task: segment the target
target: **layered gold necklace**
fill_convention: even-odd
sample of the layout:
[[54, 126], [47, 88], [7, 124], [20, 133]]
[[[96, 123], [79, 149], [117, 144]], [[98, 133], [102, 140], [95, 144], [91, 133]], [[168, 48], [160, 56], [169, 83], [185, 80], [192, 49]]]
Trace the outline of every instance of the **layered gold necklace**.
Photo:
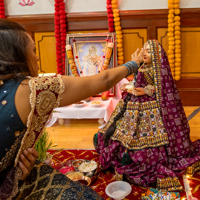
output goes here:
[[[143, 64], [145, 65], [143, 65], [137, 70], [140, 72], [146, 72], [152, 70], [153, 68], [151, 64], [149, 65]], [[143, 67], [145, 68], [140, 68]]]

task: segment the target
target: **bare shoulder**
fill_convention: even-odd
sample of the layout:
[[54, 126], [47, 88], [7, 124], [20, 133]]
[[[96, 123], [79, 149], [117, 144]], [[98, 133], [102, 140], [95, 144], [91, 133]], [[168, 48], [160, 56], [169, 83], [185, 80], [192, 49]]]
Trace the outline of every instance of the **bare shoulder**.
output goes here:
[[16, 92], [15, 99], [15, 105], [18, 113], [23, 123], [26, 124], [28, 116], [31, 110], [30, 101], [29, 102], [30, 91], [31, 93], [29, 86], [29, 80], [25, 80], [23, 81], [22, 81], [18, 88]]

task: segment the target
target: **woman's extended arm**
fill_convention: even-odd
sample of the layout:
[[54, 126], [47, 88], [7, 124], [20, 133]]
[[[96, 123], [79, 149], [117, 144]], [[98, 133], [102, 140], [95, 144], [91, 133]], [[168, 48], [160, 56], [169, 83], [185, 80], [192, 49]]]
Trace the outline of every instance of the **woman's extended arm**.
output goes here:
[[[84, 77], [80, 77], [62, 76], [63, 81], [65, 86], [65, 89], [61, 96], [60, 106], [66, 106], [81, 100], [109, 89], [119, 82], [122, 78], [126, 77], [130, 71], [130, 69], [124, 66], [120, 66], [118, 67], [113, 69], [109, 69], [102, 72], [98, 74], [91, 76]], [[21, 83], [19, 87], [18, 88], [15, 97], [15, 105], [18, 113], [23, 123], [26, 124], [28, 116], [31, 110], [30, 102], [29, 98], [30, 94], [30, 89], [28, 85], [28, 80], [24, 80], [22, 85]], [[143, 48], [139, 54], [138, 55], [138, 50], [133, 54], [135, 55], [131, 58], [138, 63], [141, 56], [144, 52]]]
[[[109, 69], [102, 72], [93, 76], [81, 77], [75, 77], [63, 76], [62, 78], [64, 82], [66, 87], [61, 99], [60, 106], [63, 106], [68, 105], [86, 98], [95, 94], [97, 94], [104, 91], [109, 89], [119, 82], [120, 80], [128, 75], [128, 68], [123, 65], [113, 69]], [[132, 61], [134, 61], [139, 64], [142, 60], [144, 52], [143, 48], [138, 54], [139, 50], [138, 48], [134, 54], [132, 54]]]
[[61, 99], [60, 106], [68, 105], [86, 98], [87, 97], [94, 95], [107, 90], [114, 86], [116, 84], [129, 73], [125, 66], [120, 66], [114, 69], [109, 69], [102, 72], [98, 74], [93, 76], [81, 77], [74, 77], [62, 76], [62, 78], [64, 82], [66, 87]]

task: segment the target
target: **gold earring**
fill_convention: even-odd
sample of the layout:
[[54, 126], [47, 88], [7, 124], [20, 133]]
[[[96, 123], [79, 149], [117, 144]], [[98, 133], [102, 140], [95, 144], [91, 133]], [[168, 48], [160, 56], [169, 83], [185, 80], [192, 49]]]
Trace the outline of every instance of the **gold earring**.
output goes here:
[[0, 80], [0, 86], [4, 84], [3, 80]]

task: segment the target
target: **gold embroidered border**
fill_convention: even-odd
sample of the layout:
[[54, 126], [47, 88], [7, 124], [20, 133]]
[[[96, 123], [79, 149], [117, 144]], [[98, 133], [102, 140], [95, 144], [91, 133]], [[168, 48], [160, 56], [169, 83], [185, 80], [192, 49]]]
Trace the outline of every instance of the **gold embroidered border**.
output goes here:
[[[157, 103], [155, 102], [157, 101], [152, 101], [148, 102], [141, 103], [135, 102], [128, 102], [127, 106], [127, 110], [137, 110], [141, 111], [149, 109], [154, 109], [158, 107]], [[119, 113], [122, 108], [124, 104], [123, 100], [121, 99], [117, 105], [110, 118], [106, 125], [100, 130], [100, 132], [105, 133], [105, 132], [110, 125], [113, 121], [115, 116]]]
[[158, 105], [156, 101], [149, 101], [147, 102], [140, 103], [136, 102], [128, 102], [127, 106], [127, 110], [137, 110], [141, 111], [154, 109], [159, 107], [158, 106]]
[[[38, 82], [44, 81], [46, 84], [51, 85], [53, 81], [55, 84], [56, 82], [59, 83], [60, 90], [57, 90], [58, 94], [57, 100], [52, 110], [53, 112], [53, 109], [59, 106], [61, 95], [64, 91], [65, 90], [65, 86], [63, 81], [61, 77], [61, 75], [57, 75], [57, 77], [42, 77], [30, 78], [29, 83], [30, 91], [31, 91], [30, 95], [30, 99], [31, 111], [28, 117], [27, 124], [27, 130], [22, 140], [20, 149], [19, 150], [15, 160], [15, 164], [14, 167], [16, 166], [19, 160], [19, 157], [23, 151], [24, 150], [28, 147], [32, 147], [33, 143], [29, 144], [27, 144], [27, 136], [29, 139], [29, 141], [34, 141], [28, 136], [34, 131], [32, 125], [32, 121], [34, 116], [34, 112], [36, 107], [36, 88], [40, 89], [39, 90], [43, 88], [46, 88], [45, 84], [41, 84], [41, 87], [36, 84]], [[41, 136], [45, 127], [44, 125], [40, 132], [40, 134], [34, 144], [37, 142]], [[52, 79], [51, 81], [48, 79]], [[34, 138], [33, 134], [32, 135]]]
[[[156, 147], [168, 144], [169, 143], [168, 138], [168, 136], [166, 132], [155, 135], [140, 137], [136, 139], [134, 139], [132, 135], [123, 133], [120, 129], [120, 126], [117, 125], [115, 132], [111, 138], [112, 140], [116, 140], [121, 142], [123, 145], [124, 146], [129, 149], [135, 149], [137, 150], [149, 147]], [[151, 101], [149, 102], [140, 103], [136, 102], [128, 102], [127, 106], [127, 110], [129, 110], [133, 111], [133, 117], [134, 116], [135, 118], [137, 114], [134, 111], [137, 110], [141, 111], [150, 110], [158, 108], [157, 102], [155, 101]], [[105, 132], [109, 126], [110, 126], [114, 119], [114, 118], [123, 106], [124, 103], [123, 100], [120, 100], [120, 101], [116, 107], [105, 127], [100, 130], [101, 133], [105, 134]], [[120, 120], [116, 123], [122, 123]]]
[[183, 188], [181, 184], [180, 183], [179, 179], [176, 177], [170, 177], [166, 178], [160, 179], [158, 177], [157, 182], [157, 188], [161, 191], [163, 192], [168, 191], [182, 190]]
[[187, 167], [186, 172], [185, 174], [191, 176], [193, 176], [195, 172], [199, 170], [200, 168], [200, 161], [196, 161], [198, 162], [193, 163], [191, 166]]
[[0, 172], [1, 172], [10, 165], [13, 161], [19, 147], [24, 133], [25, 133], [25, 130], [23, 130], [19, 135], [12, 146], [11, 147], [10, 149], [6, 154], [1, 160], [0, 165]]
[[158, 42], [159, 41], [153, 40], [149, 40], [150, 47], [152, 56], [152, 62], [154, 74], [154, 80], [155, 86], [156, 98], [158, 103], [159, 109], [161, 106], [161, 90], [162, 92], [161, 83], [161, 72], [160, 68], [161, 62], [161, 48]]
[[[141, 103], [137, 102], [128, 102], [127, 105], [127, 110], [138, 110], [140, 111], [153, 109], [158, 108], [158, 105], [156, 101], [150, 101]], [[124, 101], [121, 99], [118, 104], [115, 110], [115, 111], [119, 109], [120, 108], [121, 110], [124, 104]]]
[[124, 146], [129, 149], [134, 149], [138, 150], [149, 147], [156, 147], [168, 144], [169, 143], [168, 138], [168, 137], [167, 133], [160, 134], [158, 135], [141, 137], [137, 139], [133, 139], [133, 136], [127, 135], [123, 133], [118, 129], [117, 129], [114, 134], [111, 138], [112, 140], [116, 140], [120, 141], [123, 145]]
[[[21, 169], [17, 166], [19, 160], [19, 156], [22, 154], [23, 150], [35, 145], [36, 142], [38, 141], [42, 134], [45, 127], [45, 123], [39, 134], [36, 140], [33, 142], [35, 136], [33, 131], [34, 131], [33, 127], [32, 126], [32, 122], [36, 106], [36, 90], [39, 89], [40, 91], [42, 86], [44, 90], [46, 88], [45, 84], [41, 84], [41, 87], [38, 85], [37, 86], [37, 82], [41, 81], [45, 81], [46, 84], [51, 85], [52, 83], [53, 82], [59, 84], [59, 89], [57, 88], [50, 88], [50, 90], [55, 92], [58, 94], [56, 103], [55, 103], [54, 107], [51, 112], [52, 112], [54, 108], [58, 107], [60, 102], [61, 96], [65, 89], [65, 86], [63, 81], [61, 75], [57, 75], [57, 77], [37, 77], [33, 78], [29, 77], [30, 78], [29, 83], [30, 91], [31, 91], [30, 95], [30, 99], [31, 111], [28, 117], [27, 124], [27, 129], [22, 140], [19, 150], [15, 159], [14, 168], [15, 166], [16, 171], [14, 179], [14, 186], [10, 196], [8, 199], [10, 200], [11, 199], [17, 194], [18, 190], [18, 182], [20, 178], [22, 173]], [[54, 79], [50, 81], [49, 79]], [[28, 140], [30, 142], [27, 142], [27, 138]]]
[[144, 76], [146, 80], [149, 85], [154, 85], [153, 74], [153, 73], [146, 72], [145, 71]]

